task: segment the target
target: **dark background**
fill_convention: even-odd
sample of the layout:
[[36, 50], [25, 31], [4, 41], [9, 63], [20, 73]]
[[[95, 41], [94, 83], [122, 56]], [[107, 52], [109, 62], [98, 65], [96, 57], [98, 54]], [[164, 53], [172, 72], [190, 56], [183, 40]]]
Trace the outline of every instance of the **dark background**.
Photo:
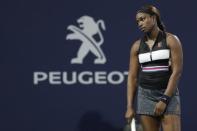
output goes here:
[[[25, 131], [111, 131], [120, 131], [125, 123], [124, 119], [124, 115], [126, 107], [126, 81], [119, 85], [89, 85], [85, 86], [80, 84], [71, 86], [63, 85], [54, 86], [46, 83], [38, 86], [33, 85], [33, 71], [71, 71], [75, 70], [80, 71], [88, 70], [97, 71], [111, 71], [116, 70], [123, 71], [128, 70], [129, 54], [132, 43], [142, 35], [138, 30], [135, 21], [135, 14], [137, 9], [145, 4], [154, 4], [160, 9], [162, 18], [167, 28], [167, 31], [177, 35], [180, 39], [182, 43], [184, 54], [184, 69], [179, 86], [182, 104], [182, 127], [183, 131], [189, 130], [194, 131], [196, 126], [197, 116], [196, 110], [197, 110], [196, 96], [197, 89], [195, 84], [196, 80], [196, 69], [197, 65], [196, 56], [196, 29], [197, 17], [195, 13], [197, 11], [195, 1], [185, 1], [175, 0], [171, 1], [163, 0], [124, 0], [116, 0], [44, 0], [9, 0], [0, 2], [0, 23], [1, 37], [0, 41], [1, 45], [0, 50], [0, 83], [1, 81], [0, 92], [1, 96], [0, 103], [0, 129], [3, 131], [12, 131], [16, 130]], [[77, 25], [76, 20], [83, 15], [91, 16], [97, 20], [101, 19], [105, 21], [106, 29], [103, 33], [105, 40], [102, 48], [107, 58], [107, 63], [104, 65], [94, 65], [93, 62], [95, 55], [89, 54], [82, 65], [70, 65], [70, 59], [76, 55], [79, 45], [72, 41], [66, 41], [65, 38], [68, 32], [65, 30], [67, 26], [72, 24]]]

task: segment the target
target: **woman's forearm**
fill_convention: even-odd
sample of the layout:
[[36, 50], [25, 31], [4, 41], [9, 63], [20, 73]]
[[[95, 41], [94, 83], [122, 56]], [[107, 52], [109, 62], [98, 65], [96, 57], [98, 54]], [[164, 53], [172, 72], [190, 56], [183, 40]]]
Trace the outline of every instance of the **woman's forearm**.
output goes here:
[[127, 87], [127, 108], [133, 107], [133, 104], [136, 92], [137, 78], [132, 78], [129, 74], [128, 78]]
[[181, 75], [181, 71], [177, 71], [172, 73], [168, 82], [168, 85], [166, 90], [164, 94], [171, 97], [175, 91], [177, 87], [177, 85]]

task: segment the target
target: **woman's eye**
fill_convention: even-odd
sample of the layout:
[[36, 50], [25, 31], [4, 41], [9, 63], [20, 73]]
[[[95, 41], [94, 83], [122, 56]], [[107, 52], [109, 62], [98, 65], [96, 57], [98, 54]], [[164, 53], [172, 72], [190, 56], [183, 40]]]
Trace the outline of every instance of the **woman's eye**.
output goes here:
[[137, 20], [136, 19], [137, 24], [140, 22], [145, 20], [144, 16], [142, 19], [142, 17], [140, 18]]

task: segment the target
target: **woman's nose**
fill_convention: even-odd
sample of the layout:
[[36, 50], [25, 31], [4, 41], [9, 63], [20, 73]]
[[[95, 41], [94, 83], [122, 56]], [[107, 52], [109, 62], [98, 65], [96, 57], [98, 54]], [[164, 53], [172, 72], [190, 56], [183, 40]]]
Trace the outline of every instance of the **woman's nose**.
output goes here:
[[142, 22], [139, 22], [138, 25], [140, 29], [143, 25]]

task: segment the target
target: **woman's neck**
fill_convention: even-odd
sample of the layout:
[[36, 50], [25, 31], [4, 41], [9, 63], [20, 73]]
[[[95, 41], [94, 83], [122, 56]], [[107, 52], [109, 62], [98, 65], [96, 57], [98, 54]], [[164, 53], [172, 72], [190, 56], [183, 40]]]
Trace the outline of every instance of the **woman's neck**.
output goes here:
[[147, 39], [152, 40], [156, 40], [158, 34], [160, 30], [158, 27], [153, 28], [150, 32], [148, 32], [146, 33]]

